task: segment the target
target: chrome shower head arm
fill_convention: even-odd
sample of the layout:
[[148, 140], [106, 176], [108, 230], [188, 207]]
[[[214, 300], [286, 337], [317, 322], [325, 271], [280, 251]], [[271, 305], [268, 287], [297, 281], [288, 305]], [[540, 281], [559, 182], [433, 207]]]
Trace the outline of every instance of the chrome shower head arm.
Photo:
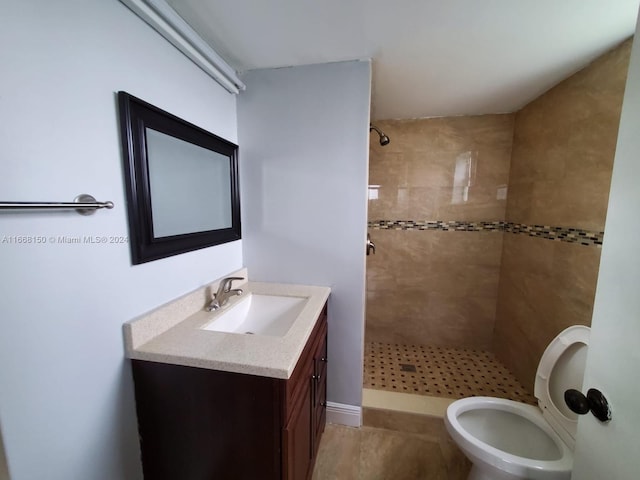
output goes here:
[[377, 132], [379, 136], [380, 145], [384, 146], [390, 143], [390, 140], [388, 136], [378, 128], [374, 125], [370, 123], [370, 131], [373, 130]]

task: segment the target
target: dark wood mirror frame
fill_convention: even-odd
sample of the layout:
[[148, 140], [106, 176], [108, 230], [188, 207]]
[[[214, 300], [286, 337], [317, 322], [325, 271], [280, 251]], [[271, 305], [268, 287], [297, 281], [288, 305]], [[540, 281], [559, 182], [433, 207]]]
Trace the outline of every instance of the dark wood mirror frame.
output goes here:
[[[139, 264], [199, 249], [234, 241], [241, 238], [239, 184], [237, 158], [238, 146], [137, 98], [122, 91], [118, 93], [119, 110], [128, 210], [129, 228], [132, 264]], [[230, 183], [231, 227], [212, 230], [193, 232], [162, 237], [154, 237], [150, 181], [145, 128], [151, 129], [222, 155], [229, 158]], [[194, 205], [194, 208], [207, 208], [207, 205]], [[189, 192], [175, 192], [176, 196]]]

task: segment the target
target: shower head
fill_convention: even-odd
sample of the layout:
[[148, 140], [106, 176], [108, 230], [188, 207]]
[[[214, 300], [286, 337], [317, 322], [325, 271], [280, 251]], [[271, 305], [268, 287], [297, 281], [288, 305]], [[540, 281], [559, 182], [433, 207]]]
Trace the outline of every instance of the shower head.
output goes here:
[[390, 140], [388, 136], [383, 132], [375, 126], [372, 124], [370, 124], [370, 131], [374, 130], [378, 133], [379, 137], [379, 141], [381, 146], [384, 146], [390, 143]]

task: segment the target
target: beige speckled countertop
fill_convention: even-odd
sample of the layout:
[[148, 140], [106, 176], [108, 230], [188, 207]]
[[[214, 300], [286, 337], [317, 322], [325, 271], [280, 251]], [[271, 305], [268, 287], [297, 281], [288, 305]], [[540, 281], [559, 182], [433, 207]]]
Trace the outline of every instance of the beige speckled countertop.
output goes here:
[[[234, 288], [241, 287], [245, 293], [306, 297], [307, 301], [300, 314], [284, 337], [227, 333], [204, 330], [200, 328], [213, 321], [217, 315], [242, 300], [242, 296], [232, 298], [222, 310], [207, 313], [203, 308], [215, 284], [195, 291], [123, 325], [127, 358], [278, 378], [289, 379], [297, 362], [330, 293], [330, 288], [326, 287], [250, 282], [234, 284]], [[247, 277], [245, 269], [231, 275]]]

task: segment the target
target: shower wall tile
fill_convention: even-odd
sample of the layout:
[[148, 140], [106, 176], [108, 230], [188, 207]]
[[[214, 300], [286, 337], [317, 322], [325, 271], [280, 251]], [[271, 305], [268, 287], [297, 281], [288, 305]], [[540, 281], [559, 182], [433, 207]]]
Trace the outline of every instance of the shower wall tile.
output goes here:
[[437, 255], [433, 260], [452, 266], [458, 263], [463, 269], [469, 266], [499, 267], [501, 263], [502, 235], [498, 232], [452, 232], [432, 231], [429, 240], [432, 247], [432, 252]]
[[[600, 255], [597, 241], [565, 243], [570, 240], [551, 227], [552, 236], [517, 224], [586, 229], [598, 238], [604, 228], [611, 171], [630, 46], [628, 41], [554, 88], [516, 114], [377, 122], [391, 138], [391, 143], [382, 149], [373, 135], [370, 153], [370, 184], [369, 221], [432, 220], [470, 222], [504, 222], [505, 232], [468, 232], [429, 230], [370, 230], [377, 247], [377, 255], [368, 257], [367, 314], [366, 340], [485, 348], [493, 339], [494, 350], [523, 383], [531, 388], [539, 357], [550, 340], [565, 326], [590, 323]], [[508, 204], [504, 198], [508, 184]]]
[[496, 355], [503, 360], [525, 387], [532, 388], [538, 361], [549, 342], [563, 329], [572, 325], [590, 325], [601, 249], [519, 235], [505, 234], [496, 317], [494, 348]]
[[[628, 40], [526, 106], [516, 114], [506, 217], [506, 222], [534, 225], [565, 226], [599, 232], [604, 231], [610, 181], [631, 44]], [[537, 365], [546, 345], [563, 329], [576, 323], [590, 326], [601, 250], [597, 247], [505, 233], [496, 314], [494, 341], [494, 352], [527, 388], [532, 388]]]
[[[367, 341], [389, 342], [486, 348], [491, 345], [499, 278], [503, 233], [499, 231], [477, 232], [398, 230], [372, 230], [371, 234], [377, 248], [377, 254], [367, 257]], [[508, 182], [514, 115], [485, 115], [485, 116], [383, 121], [375, 123], [391, 138], [391, 143], [382, 148], [373, 134], [370, 146], [370, 180], [373, 196], [369, 202], [369, 221], [396, 220], [501, 221], [505, 218], [506, 200], [497, 194]]]
[[382, 148], [378, 143], [376, 134], [371, 136], [369, 184], [378, 196], [369, 200], [369, 220], [400, 219], [479, 221], [505, 220], [506, 200], [497, 194], [508, 184], [514, 114], [410, 120], [381, 121], [376, 123], [391, 139], [391, 143]]
[[[584, 69], [555, 87], [516, 113], [511, 167], [509, 204], [506, 218], [516, 223], [568, 226], [590, 230], [604, 230], [609, 188], [620, 114], [632, 40], [628, 40]], [[515, 192], [522, 192], [528, 198], [513, 202]]]
[[448, 346], [467, 346], [475, 348], [491, 347], [500, 269], [503, 232], [460, 232], [389, 230], [371, 230], [377, 253], [367, 257], [367, 314], [366, 333], [367, 341]]
[[438, 200], [438, 212], [437, 214], [439, 219], [472, 221], [491, 221], [504, 220], [506, 201], [497, 199], [497, 192], [500, 187], [504, 185], [495, 184], [493, 185], [477, 185], [469, 189], [468, 198], [465, 202], [458, 199], [464, 195], [464, 187], [456, 187], [444, 189], [440, 189]]
[[454, 184], [454, 173], [455, 169], [451, 167], [455, 162], [456, 157], [455, 153], [445, 152], [410, 151], [405, 154], [408, 176], [412, 187], [448, 187]]
[[[521, 324], [513, 321], [514, 317], [506, 316], [510, 323], [496, 323], [494, 331], [494, 346], [496, 346], [495, 338], [509, 339], [509, 342], [501, 341], [499, 347], [494, 348], [495, 355], [499, 358], [507, 358], [513, 360], [507, 368], [511, 371], [519, 382], [526, 389], [532, 392], [534, 391], [534, 378], [541, 353], [538, 353], [538, 348], [531, 344], [531, 339], [525, 336], [520, 327]], [[501, 310], [505, 308], [504, 305], [498, 305], [497, 316], [501, 314]]]

